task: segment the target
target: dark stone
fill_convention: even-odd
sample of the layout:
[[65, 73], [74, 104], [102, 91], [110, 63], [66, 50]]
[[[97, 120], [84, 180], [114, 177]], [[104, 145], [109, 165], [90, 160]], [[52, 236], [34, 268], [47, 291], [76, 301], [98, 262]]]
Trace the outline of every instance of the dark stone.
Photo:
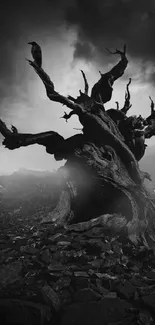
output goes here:
[[56, 292], [48, 285], [44, 285], [41, 291], [44, 299], [47, 304], [51, 307], [53, 307], [54, 310], [58, 312], [60, 308], [61, 304], [61, 302]]
[[74, 297], [74, 301], [79, 302], [84, 302], [93, 301], [100, 300], [102, 296], [93, 290], [89, 288], [87, 288], [77, 291]]
[[133, 286], [130, 282], [126, 280], [123, 284], [119, 284], [116, 289], [116, 291], [120, 298], [124, 298], [128, 300], [132, 299], [134, 296], [136, 291], [136, 287]]
[[155, 294], [149, 294], [151, 295], [146, 295], [142, 297], [142, 301], [146, 307], [148, 307], [151, 312], [155, 315]]
[[10, 263], [6, 265], [2, 268], [1, 267], [0, 274], [0, 284], [3, 286], [5, 286], [9, 284], [13, 283], [18, 280], [20, 280], [21, 276], [20, 274], [22, 269], [22, 263], [20, 261], [17, 261]]
[[147, 272], [146, 271], [145, 276], [151, 279], [154, 279], [155, 281], [155, 272], [153, 271], [149, 271], [151, 272]]

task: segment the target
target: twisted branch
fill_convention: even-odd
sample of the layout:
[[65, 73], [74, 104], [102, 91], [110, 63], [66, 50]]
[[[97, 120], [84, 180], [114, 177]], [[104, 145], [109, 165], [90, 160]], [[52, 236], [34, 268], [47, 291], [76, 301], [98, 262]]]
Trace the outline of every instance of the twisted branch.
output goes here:
[[131, 97], [129, 89], [129, 85], [131, 84], [131, 78], [129, 78], [129, 81], [126, 87], [125, 98], [125, 100], [123, 108], [121, 110], [123, 113], [127, 114], [128, 110], [131, 108], [132, 104], [130, 102]]
[[154, 106], [155, 106], [154, 102], [151, 97], [150, 95], [149, 98], [151, 102], [151, 115], [155, 114], [154, 113]]
[[81, 71], [84, 81], [85, 86], [85, 90], [84, 92], [87, 96], [88, 94], [89, 86], [84, 72], [83, 71], [82, 69]]
[[73, 110], [74, 110], [75, 114], [79, 114], [82, 113], [82, 106], [76, 103], [75, 103], [68, 98], [60, 94], [54, 90], [54, 85], [50, 78], [43, 69], [38, 67], [35, 62], [33, 62], [30, 60], [28, 60], [29, 64], [33, 67], [35, 71], [38, 75], [42, 81], [44, 83], [47, 95], [48, 98], [53, 101], [58, 102], [64, 105]]

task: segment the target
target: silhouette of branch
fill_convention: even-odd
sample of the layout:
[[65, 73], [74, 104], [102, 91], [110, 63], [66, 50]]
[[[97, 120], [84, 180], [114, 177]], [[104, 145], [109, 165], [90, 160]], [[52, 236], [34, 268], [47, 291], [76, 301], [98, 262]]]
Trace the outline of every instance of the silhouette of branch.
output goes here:
[[155, 135], [155, 120], [151, 120], [150, 119], [149, 124], [145, 129], [144, 134], [145, 132], [145, 138], [150, 138]]
[[121, 57], [125, 56], [126, 54], [126, 44], [124, 44], [123, 49], [123, 51], [116, 49], [115, 52], [110, 51], [107, 47], [106, 50], [106, 51], [111, 54], [117, 54], [121, 55]]
[[146, 124], [148, 125], [152, 125], [152, 121], [155, 121], [155, 113], [154, 106], [155, 106], [154, 102], [151, 97], [152, 96], [149, 96], [150, 102], [151, 100], [151, 106], [150, 104], [151, 109], [151, 113], [146, 119]]
[[96, 82], [92, 88], [91, 95], [91, 96], [95, 101], [99, 101], [99, 93], [101, 96], [103, 104], [104, 103], [108, 102], [111, 99], [112, 95], [113, 87], [112, 87], [114, 82], [123, 75], [128, 63], [128, 61], [126, 57], [126, 45], [124, 45], [124, 47], [123, 51], [118, 50], [117, 48], [115, 52], [112, 52], [108, 50], [107, 51], [111, 54], [117, 54], [121, 55], [121, 59], [111, 70], [106, 73], [102, 74], [99, 70], [100, 75], [101, 73], [101, 78], [99, 79], [97, 83]]
[[85, 86], [85, 90], [84, 93], [88, 95], [89, 86], [84, 72], [83, 71], [82, 69], [81, 71], [84, 81]]
[[71, 111], [68, 115], [65, 111], [64, 113], [64, 116], [60, 117], [63, 118], [66, 120], [66, 123], [70, 117], [76, 113], [73, 111]]
[[113, 82], [119, 78], [123, 75], [128, 63], [128, 61], [126, 55], [126, 44], [124, 44], [123, 51], [116, 49], [116, 51], [115, 52], [111, 52], [111, 51], [107, 49], [107, 51], [111, 54], [116, 55], [114, 54], [119, 54], [121, 57], [121, 59], [116, 66], [113, 67], [109, 72], [110, 75], [113, 76]]
[[68, 98], [60, 94], [54, 90], [54, 85], [50, 78], [47, 74], [43, 69], [38, 67], [35, 63], [30, 60], [28, 60], [29, 64], [33, 67], [35, 71], [38, 75], [42, 81], [44, 83], [47, 95], [50, 100], [61, 103], [61, 104], [65, 105], [69, 108], [73, 110], [74, 110], [75, 114], [79, 115], [81, 111], [82, 113], [82, 106], [79, 104], [75, 103]]
[[3, 145], [7, 148], [11, 150], [17, 149], [17, 148], [31, 145], [36, 144], [42, 145], [46, 147], [46, 151], [51, 154], [54, 153], [64, 140], [64, 138], [56, 132], [52, 131], [49, 131], [35, 134], [23, 133], [15, 133], [10, 131], [2, 120], [0, 120], [0, 133], [4, 136]]
[[154, 112], [154, 106], [155, 106], [154, 102], [151, 97], [150, 95], [149, 98], [151, 101], [151, 116]]
[[114, 102], [116, 103], [116, 109], [119, 110], [119, 102], [118, 101]]
[[130, 95], [129, 86], [131, 83], [131, 78], [129, 78], [129, 81], [126, 87], [125, 98], [125, 100], [123, 108], [120, 110], [124, 113], [127, 114], [128, 110], [131, 108], [132, 104], [130, 102], [131, 97]]
[[76, 103], [76, 98], [73, 97], [69, 95], [68, 98], [70, 100]]

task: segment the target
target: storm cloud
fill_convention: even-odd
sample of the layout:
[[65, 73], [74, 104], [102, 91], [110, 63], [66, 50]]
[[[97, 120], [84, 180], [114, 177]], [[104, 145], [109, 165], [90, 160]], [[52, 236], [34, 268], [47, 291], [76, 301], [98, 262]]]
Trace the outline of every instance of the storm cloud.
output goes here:
[[[73, 6], [67, 8], [66, 17], [69, 24], [77, 26], [78, 32], [78, 41], [82, 44], [90, 42], [93, 45], [102, 53], [104, 50], [105, 46], [116, 47], [123, 43], [127, 43], [129, 52], [132, 56], [153, 61], [155, 60], [155, 43], [154, 39], [155, 31], [155, 4], [154, 0], [101, 0], [90, 1], [88, 0], [76, 0]], [[86, 51], [83, 56], [87, 56]], [[88, 49], [88, 57], [90, 55]]]
[[[77, 31], [77, 38], [73, 44], [74, 48], [74, 59], [83, 59], [88, 61], [99, 60], [105, 62], [110, 62], [114, 59], [105, 53], [105, 47], [113, 48], [120, 47], [126, 42], [128, 52], [133, 59], [140, 60], [144, 70], [146, 64], [150, 64], [154, 65], [155, 57], [155, 43], [154, 39], [155, 31], [155, 0], [149, 0], [82, 0], [32, 0], [22, 1], [18, 0], [10, 1], [1, 1], [0, 19], [1, 23], [0, 34], [1, 45], [0, 56], [1, 69], [0, 80], [0, 95], [6, 92], [5, 83], [8, 87], [14, 82], [18, 83], [21, 78], [21, 74], [17, 73], [17, 62], [18, 58], [17, 54], [18, 50], [25, 46], [27, 41], [31, 41], [31, 35], [35, 35], [35, 32], [46, 37], [48, 34], [55, 35], [58, 27], [63, 26], [64, 30], [66, 27], [73, 28]], [[150, 77], [154, 78], [154, 72], [150, 73]]]

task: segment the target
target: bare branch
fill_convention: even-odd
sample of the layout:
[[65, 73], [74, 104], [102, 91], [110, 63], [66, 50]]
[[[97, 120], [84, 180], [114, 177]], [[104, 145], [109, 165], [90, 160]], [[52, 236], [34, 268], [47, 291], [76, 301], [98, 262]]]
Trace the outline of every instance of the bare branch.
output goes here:
[[147, 172], [141, 171], [141, 172], [143, 179], [149, 179], [147, 180], [152, 181], [151, 175]]
[[153, 124], [154, 126], [155, 118], [155, 113], [154, 106], [155, 106], [154, 102], [150, 96], [149, 95], [149, 99], [151, 100], [151, 106], [150, 104], [151, 110], [151, 114], [147, 117], [145, 121], [146, 121], [146, 125], [150, 125], [149, 126], [151, 129]]
[[151, 116], [154, 112], [154, 106], [155, 106], [154, 102], [151, 97], [150, 95], [149, 98], [151, 102]]
[[101, 77], [98, 81], [99, 82], [95, 83], [93, 87], [92, 86], [91, 96], [95, 101], [99, 101], [99, 92], [102, 98], [102, 102], [104, 103], [108, 102], [111, 98], [112, 97], [113, 85], [115, 81], [123, 75], [128, 63], [128, 61], [126, 55], [126, 47], [124, 44], [124, 49], [125, 50], [121, 51], [117, 49], [116, 48], [116, 52], [112, 52], [107, 49], [108, 52], [112, 54], [117, 54], [121, 55], [121, 59], [111, 70], [106, 73], [102, 74], [99, 70]]
[[87, 80], [87, 79], [84, 72], [82, 71], [84, 70], [80, 70], [82, 74], [84, 80], [85, 88], [85, 89], [84, 93], [88, 95], [89, 86]]
[[100, 70], [99, 72], [102, 78], [102, 74]]
[[153, 120], [148, 121], [150, 122], [148, 126], [146, 127], [144, 131], [145, 135], [145, 138], [150, 138], [155, 135], [155, 120], [151, 119]]
[[2, 120], [0, 120], [0, 133], [4, 136], [3, 145], [7, 148], [11, 150], [17, 149], [18, 148], [27, 146], [35, 144], [38, 144], [46, 147], [46, 151], [51, 154], [54, 154], [55, 150], [57, 151], [57, 148], [59, 148], [61, 144], [63, 145], [64, 138], [56, 132], [52, 131], [49, 131], [35, 134], [23, 133], [15, 133], [10, 131]]
[[7, 127], [5, 123], [0, 119], [0, 133], [5, 137], [11, 136], [12, 134], [12, 133]]
[[35, 63], [30, 60], [28, 60], [28, 61], [40, 78], [44, 84], [45, 86], [47, 95], [50, 100], [61, 103], [61, 104], [65, 105], [69, 108], [73, 110], [74, 110], [75, 114], [77, 114], [78, 115], [81, 111], [82, 113], [82, 106], [76, 103], [75, 103], [68, 98], [60, 94], [54, 90], [54, 85], [50, 78], [43, 69], [38, 67]]
[[124, 44], [123, 51], [116, 49], [115, 52], [112, 51], [107, 48], [106, 49], [107, 52], [111, 54], [118, 54], [122, 56], [125, 56], [126, 52], [126, 44]]
[[120, 110], [126, 114], [131, 107], [132, 105], [130, 102], [131, 97], [129, 89], [129, 85], [131, 84], [131, 78], [129, 78], [129, 81], [126, 87], [125, 98], [125, 100], [123, 108]]
[[76, 98], [73, 97], [69, 95], [68, 98], [70, 100], [76, 103]]
[[17, 128], [13, 125], [12, 124], [11, 129], [14, 134], [17, 134], [18, 132]]
[[118, 101], [114, 102], [116, 103], [116, 107], [118, 108], [115, 109], [119, 110], [119, 102]]
[[68, 115], [65, 111], [64, 114], [65, 115], [60, 118], [64, 118], [66, 121], [67, 123], [68, 121], [68, 120], [71, 116], [75, 114], [74, 110], [73, 112], [72, 110]]

